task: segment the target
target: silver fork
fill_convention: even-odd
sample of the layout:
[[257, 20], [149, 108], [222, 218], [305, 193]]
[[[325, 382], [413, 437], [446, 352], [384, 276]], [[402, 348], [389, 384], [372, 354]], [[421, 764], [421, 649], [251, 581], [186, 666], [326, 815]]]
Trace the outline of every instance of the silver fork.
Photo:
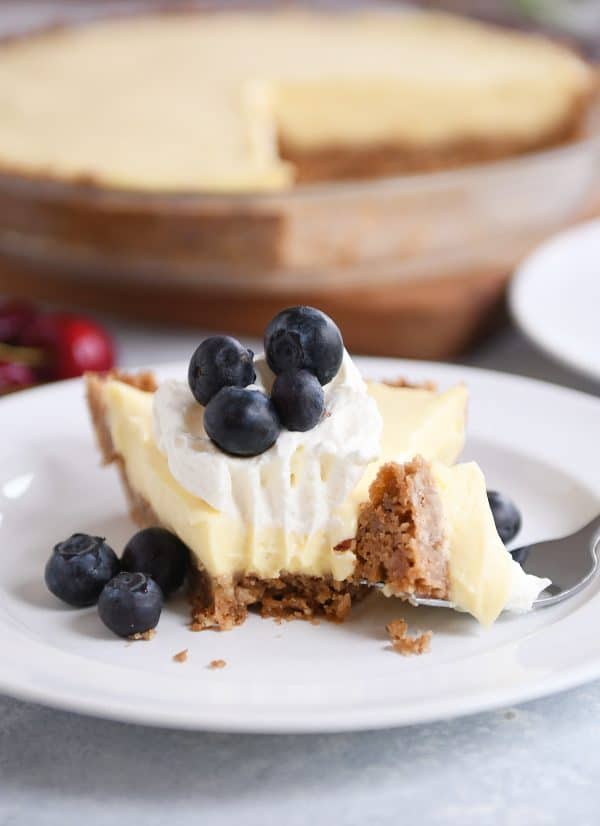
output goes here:
[[[514, 559], [521, 564], [526, 573], [550, 579], [552, 583], [532, 604], [535, 609], [555, 605], [571, 597], [580, 591], [593, 579], [599, 568], [600, 540], [600, 515], [578, 531], [568, 536], [558, 539], [530, 544], [510, 551]], [[401, 595], [413, 605], [443, 608], [453, 608], [453, 604], [447, 600], [426, 598], [410, 594]], [[362, 579], [361, 584], [381, 589], [385, 588], [385, 583], [381, 582], [372, 583]]]

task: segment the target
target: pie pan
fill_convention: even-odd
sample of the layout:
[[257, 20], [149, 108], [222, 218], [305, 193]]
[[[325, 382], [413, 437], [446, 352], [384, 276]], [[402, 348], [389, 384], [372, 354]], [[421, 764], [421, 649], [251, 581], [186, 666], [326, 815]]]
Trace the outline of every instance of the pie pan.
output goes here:
[[349, 344], [356, 349], [424, 357], [446, 357], [462, 350], [486, 325], [503, 292], [508, 275], [520, 259], [543, 238], [593, 209], [600, 175], [600, 106], [591, 106], [581, 136], [564, 145], [504, 160], [443, 171], [346, 182], [300, 184], [287, 192], [216, 195], [199, 192], [151, 193], [102, 188], [90, 180], [70, 182], [0, 171], [0, 291], [84, 305], [137, 318], [223, 327], [250, 334], [259, 333], [275, 308], [295, 302], [315, 303], [334, 314], [349, 333]]

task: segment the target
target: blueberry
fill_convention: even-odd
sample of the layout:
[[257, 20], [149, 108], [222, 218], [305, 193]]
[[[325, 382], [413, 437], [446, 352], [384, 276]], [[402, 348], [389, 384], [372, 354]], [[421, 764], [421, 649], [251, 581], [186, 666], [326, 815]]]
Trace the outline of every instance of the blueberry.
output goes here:
[[270, 322], [265, 332], [264, 345], [267, 361], [272, 371], [278, 374], [290, 369], [306, 369], [314, 373], [322, 386], [334, 378], [341, 365], [344, 351], [341, 333], [331, 318], [315, 308], [300, 306], [283, 310]]
[[75, 532], [70, 538], [55, 545], [52, 554], [45, 567], [45, 581], [48, 588], [55, 596], [74, 607], [85, 607], [96, 603], [104, 586], [120, 571], [120, 564], [117, 556], [103, 538]]
[[277, 375], [272, 388], [271, 397], [282, 424], [290, 431], [307, 431], [316, 426], [322, 417], [324, 410], [324, 391], [315, 375], [306, 370], [289, 370]]
[[188, 565], [189, 553], [186, 545], [175, 535], [166, 529], [158, 527], [150, 527], [135, 534], [128, 542], [121, 557], [121, 566], [124, 571], [133, 572], [141, 572], [149, 575], [160, 587], [166, 598], [183, 584]]
[[157, 626], [163, 606], [163, 593], [155, 581], [144, 573], [123, 571], [108, 582], [104, 588], [98, 600], [98, 612], [101, 620], [109, 629], [119, 636], [128, 637], [134, 634], [143, 633]]
[[205, 406], [220, 389], [226, 386], [246, 387], [254, 382], [256, 376], [253, 364], [253, 352], [245, 348], [234, 338], [227, 336], [214, 336], [204, 340], [198, 347], [191, 358], [188, 371], [188, 380], [191, 391], [198, 402]]
[[280, 423], [273, 402], [262, 391], [232, 387], [225, 387], [212, 398], [204, 411], [204, 427], [210, 438], [225, 452], [239, 456], [254, 456], [263, 452], [273, 445], [280, 433]]
[[513, 502], [506, 496], [496, 491], [487, 491], [488, 500], [494, 519], [497, 531], [504, 544], [508, 544], [518, 533], [521, 527], [521, 516], [519, 511]]

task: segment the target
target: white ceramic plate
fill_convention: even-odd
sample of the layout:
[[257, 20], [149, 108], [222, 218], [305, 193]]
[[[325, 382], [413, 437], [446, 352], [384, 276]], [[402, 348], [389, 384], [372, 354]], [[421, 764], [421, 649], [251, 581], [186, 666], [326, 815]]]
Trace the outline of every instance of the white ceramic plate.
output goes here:
[[[569, 603], [525, 616], [505, 616], [490, 630], [481, 629], [469, 616], [431, 609], [415, 609], [373, 594], [344, 625], [272, 622], [252, 615], [246, 625], [229, 633], [188, 631], [185, 600], [165, 610], [154, 641], [129, 643], [109, 635], [92, 608], [80, 611], [65, 608], [44, 589], [42, 569], [54, 543], [76, 530], [105, 535], [118, 550], [133, 531], [114, 469], [100, 468], [79, 380], [22, 393], [0, 401], [0, 595], [0, 690], [24, 699], [104, 717], [163, 726], [254, 732], [310, 732], [377, 728], [427, 721], [523, 701], [600, 677], [600, 582], [595, 582]], [[489, 485], [512, 494], [524, 514], [523, 542], [573, 531], [598, 511], [600, 500], [600, 401], [578, 393], [524, 379], [458, 367], [362, 359], [361, 370], [371, 377], [433, 378], [446, 385], [466, 379], [472, 392], [468, 456], [479, 460], [487, 472]], [[401, 615], [415, 628], [435, 630], [431, 654], [406, 659], [388, 649], [384, 624]], [[228, 665], [220, 671], [206, 668], [212, 659], [225, 659]], [[173, 662], [174, 653], [189, 648], [187, 663]], [[161, 372], [184, 374], [185, 366]]]
[[517, 272], [510, 289], [510, 305], [515, 321], [534, 343], [556, 360], [600, 382], [600, 220], [595, 220], [560, 234], [545, 243], [526, 259]]

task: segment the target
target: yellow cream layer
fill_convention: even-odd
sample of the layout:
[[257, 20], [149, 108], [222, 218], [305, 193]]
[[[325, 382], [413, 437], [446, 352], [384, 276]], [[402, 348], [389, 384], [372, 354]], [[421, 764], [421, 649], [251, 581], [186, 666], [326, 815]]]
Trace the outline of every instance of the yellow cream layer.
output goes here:
[[0, 49], [0, 163], [18, 170], [69, 177], [89, 176], [106, 185], [138, 189], [223, 191], [284, 188], [293, 184], [294, 168], [278, 154], [278, 138], [297, 149], [312, 150], [327, 146], [351, 148], [376, 144], [427, 147], [463, 141], [498, 140], [531, 143], [548, 136], [563, 125], [592, 87], [592, 71], [570, 51], [551, 42], [437, 14], [370, 11], [335, 15], [307, 12], [227, 13], [142, 17], [69, 28], [9, 43]]
[[364, 502], [368, 497], [368, 488], [374, 479], [381, 464], [388, 461], [405, 462], [418, 455], [450, 465], [456, 460], [464, 447], [468, 392], [465, 385], [457, 385], [442, 393], [420, 388], [400, 388], [377, 382], [367, 382], [368, 392], [375, 400], [383, 419], [382, 456], [380, 461], [371, 464], [354, 492], [354, 498]]
[[470, 613], [484, 625], [491, 624], [505, 607], [510, 606], [515, 610], [528, 610], [532, 601], [543, 588], [542, 581], [525, 574], [508, 552], [498, 534], [488, 502], [484, 475], [476, 463], [470, 462], [449, 467], [435, 461], [432, 465], [436, 487], [441, 497], [445, 521], [450, 583], [450, 600], [459, 608]]
[[153, 435], [152, 408], [153, 395], [135, 389], [116, 380], [105, 384], [104, 395], [111, 434], [116, 451], [123, 457], [128, 478], [133, 488], [150, 502], [159, 520], [180, 536], [203, 566], [213, 575], [228, 575], [250, 571], [264, 577], [277, 577], [281, 570], [319, 576], [332, 575], [337, 579], [345, 579], [352, 573], [355, 560], [352, 552], [334, 552], [333, 548], [338, 542], [355, 536], [359, 504], [368, 498], [368, 485], [382, 462], [409, 458], [418, 453], [430, 460], [454, 461], [463, 446], [467, 390], [461, 385], [441, 394], [431, 391], [389, 387], [372, 383], [368, 390], [377, 402], [384, 424], [381, 460], [369, 467], [363, 480], [337, 513], [335, 533], [317, 532], [307, 536], [291, 535], [276, 527], [258, 531], [216, 510], [184, 489], [171, 475], [165, 456], [158, 449]]

